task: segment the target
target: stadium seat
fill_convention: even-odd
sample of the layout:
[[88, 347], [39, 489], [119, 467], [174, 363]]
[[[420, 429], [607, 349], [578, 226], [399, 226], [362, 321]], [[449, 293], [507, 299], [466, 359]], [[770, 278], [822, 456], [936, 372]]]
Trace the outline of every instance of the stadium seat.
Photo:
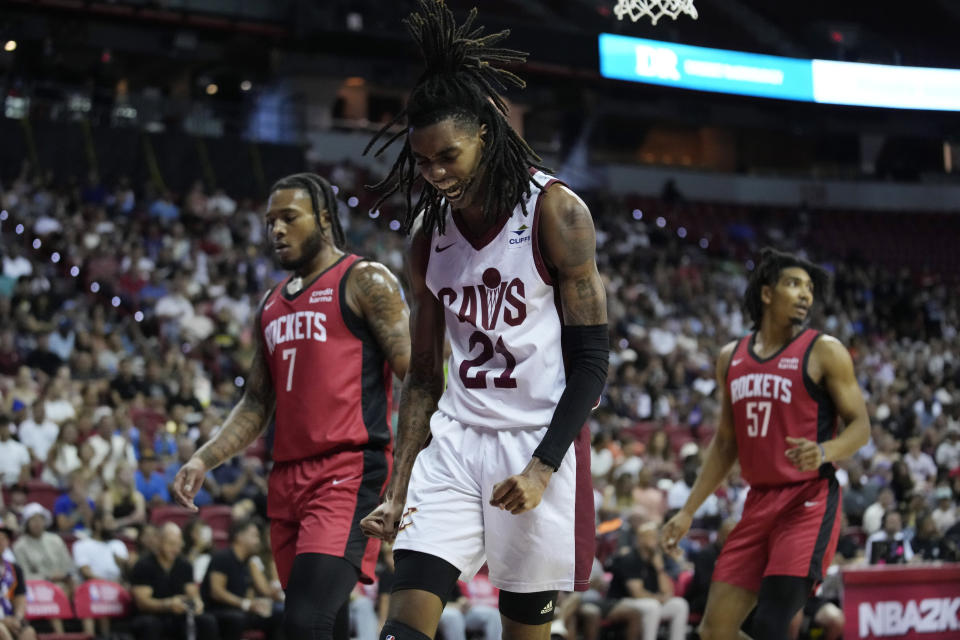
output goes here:
[[26, 483], [27, 493], [27, 502], [37, 502], [52, 512], [57, 498], [61, 495], [61, 490], [55, 486], [40, 480], [31, 480]]
[[168, 522], [173, 522], [178, 526], [182, 528], [190, 519], [194, 517], [194, 512], [187, 508], [174, 505], [164, 505], [153, 508], [150, 513], [150, 522], [158, 526]]
[[[75, 617], [69, 600], [63, 590], [57, 584], [44, 580], [26, 580], [27, 594], [26, 618], [31, 621], [61, 619], [71, 619]], [[85, 633], [38, 633], [39, 640], [93, 640], [93, 636]]]
[[210, 505], [199, 508], [199, 515], [202, 520], [211, 527], [214, 533], [219, 532], [228, 533], [232, 522], [232, 508], [228, 505]]
[[74, 594], [74, 605], [78, 618], [119, 618], [129, 616], [132, 610], [132, 596], [121, 584], [103, 580], [95, 579], [84, 582], [78, 586]]

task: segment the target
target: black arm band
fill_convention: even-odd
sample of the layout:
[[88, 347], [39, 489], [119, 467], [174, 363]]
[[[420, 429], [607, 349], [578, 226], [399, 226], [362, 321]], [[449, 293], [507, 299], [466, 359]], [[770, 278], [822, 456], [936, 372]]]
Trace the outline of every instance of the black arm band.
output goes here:
[[545, 436], [533, 454], [546, 464], [558, 470], [565, 454], [585, 424], [590, 412], [597, 402], [603, 390], [607, 378], [609, 357], [609, 334], [607, 324], [586, 326], [562, 326], [562, 346], [567, 359], [568, 371], [566, 386], [561, 396]]

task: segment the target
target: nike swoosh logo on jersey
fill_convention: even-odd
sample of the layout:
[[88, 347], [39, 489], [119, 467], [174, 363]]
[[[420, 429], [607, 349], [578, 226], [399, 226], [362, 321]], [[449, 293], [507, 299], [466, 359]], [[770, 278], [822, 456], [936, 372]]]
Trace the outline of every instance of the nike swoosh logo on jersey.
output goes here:
[[811, 507], [815, 506], [820, 503], [817, 501], [805, 501], [804, 503], [804, 507]]
[[742, 358], [740, 359], [734, 359], [731, 364], [733, 365], [731, 366], [736, 366], [740, 364], [742, 362]]
[[276, 301], [270, 301], [270, 302], [264, 305], [264, 310], [266, 310], [270, 308], [274, 303]]
[[457, 243], [455, 242], [443, 247], [442, 248], [439, 244], [435, 247], [435, 251], [436, 253], [440, 253], [456, 245]]
[[357, 477], [355, 476], [351, 477], [339, 479], [334, 479], [331, 484], [335, 486], [353, 479]]

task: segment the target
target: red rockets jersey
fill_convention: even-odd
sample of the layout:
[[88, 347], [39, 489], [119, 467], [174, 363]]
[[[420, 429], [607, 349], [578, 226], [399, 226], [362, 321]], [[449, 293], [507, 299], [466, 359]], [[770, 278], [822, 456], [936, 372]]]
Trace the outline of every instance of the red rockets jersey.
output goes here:
[[787, 436], [804, 438], [817, 442], [829, 440], [835, 435], [836, 414], [834, 405], [826, 390], [815, 384], [807, 373], [807, 363], [814, 344], [821, 333], [807, 328], [770, 358], [760, 359], [753, 352], [756, 334], [752, 333], [738, 341], [730, 361], [726, 379], [726, 391], [731, 401], [742, 476], [751, 486], [775, 486], [805, 481], [832, 474], [833, 466], [825, 463], [818, 471], [800, 472], [792, 466], [784, 452], [791, 447], [786, 441]]
[[276, 395], [274, 461], [287, 461], [314, 457], [345, 449], [390, 447], [392, 440], [389, 418], [392, 399], [392, 372], [378, 344], [364, 322], [346, 304], [345, 294], [348, 272], [362, 257], [347, 254], [292, 296], [285, 292], [289, 277], [269, 294], [261, 309], [261, 324], [264, 349]]

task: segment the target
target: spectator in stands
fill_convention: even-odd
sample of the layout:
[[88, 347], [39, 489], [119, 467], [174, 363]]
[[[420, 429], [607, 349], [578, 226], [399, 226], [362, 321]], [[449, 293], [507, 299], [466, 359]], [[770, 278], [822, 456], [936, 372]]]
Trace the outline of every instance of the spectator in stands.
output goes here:
[[115, 476], [117, 466], [122, 463], [136, 465], [137, 461], [133, 445], [127, 436], [117, 431], [117, 423], [112, 410], [107, 409], [102, 411], [100, 416], [96, 423], [96, 432], [86, 440], [94, 449], [93, 467], [100, 469], [100, 477], [108, 484], [112, 482]]
[[69, 489], [57, 498], [54, 505], [54, 515], [57, 532], [64, 534], [74, 533], [79, 530], [91, 530], [93, 517], [95, 507], [94, 500], [89, 497], [90, 484], [86, 475], [85, 470], [81, 468], [74, 471], [70, 476]]
[[126, 544], [114, 538], [107, 526], [108, 518], [102, 509], [96, 508], [91, 521], [90, 536], [75, 541], [72, 551], [74, 562], [83, 580], [99, 579], [119, 583], [124, 581], [124, 575], [128, 567], [129, 554]]
[[[270, 599], [273, 604], [273, 609], [278, 615], [283, 615], [285, 595], [281, 585], [270, 545], [270, 531], [269, 526], [261, 526], [261, 536], [263, 544], [259, 552], [251, 558], [250, 565], [251, 577], [256, 595]], [[373, 634], [375, 637], [382, 623], [373, 628]]]
[[136, 614], [131, 624], [138, 640], [165, 640], [171, 638], [186, 639], [189, 616], [193, 617], [197, 639], [218, 638], [217, 621], [212, 615], [204, 612], [204, 605], [197, 585], [193, 580], [193, 572], [188, 562], [180, 553], [184, 544], [180, 528], [171, 521], [162, 526], [156, 552], [142, 555], [131, 571], [132, 590]]
[[273, 638], [280, 628], [282, 617], [274, 613], [273, 602], [270, 598], [256, 596], [250, 571], [250, 561], [262, 548], [259, 524], [252, 519], [232, 524], [230, 531], [230, 546], [213, 553], [200, 589], [208, 610], [217, 618], [221, 640], [239, 640], [246, 629], [259, 629], [267, 632], [268, 638]]
[[[700, 462], [698, 453], [693, 453], [683, 458], [683, 478], [672, 485], [667, 494], [667, 509], [681, 509], [685, 503], [699, 472]], [[697, 526], [701, 526], [720, 517], [719, 502], [715, 494], [711, 494], [697, 511], [694, 516]]]
[[867, 508], [863, 515], [862, 526], [864, 532], [870, 535], [880, 530], [884, 514], [895, 507], [894, 494], [891, 488], [885, 487], [878, 492], [877, 500]]
[[903, 459], [899, 459], [892, 462], [891, 469], [891, 473], [890, 488], [894, 491], [894, 496], [898, 504], [902, 506], [907, 503], [911, 494], [914, 490], [916, 485], [908, 467], [906, 463]]
[[143, 387], [142, 382], [138, 379], [134, 373], [134, 368], [133, 359], [128, 357], [120, 360], [117, 375], [110, 381], [110, 392], [114, 406], [119, 406], [124, 403], [132, 401], [138, 394], [143, 392]]
[[34, 376], [30, 367], [23, 365], [18, 369], [17, 374], [6, 394], [5, 401], [3, 409], [8, 411], [12, 409], [14, 403], [18, 401], [25, 406], [31, 406], [40, 396], [40, 387]]
[[952, 490], [947, 486], [938, 486], [934, 493], [934, 498], [936, 502], [936, 507], [932, 512], [931, 516], [939, 533], [942, 535], [958, 521], [958, 510], [953, 498]]
[[123, 462], [117, 469], [114, 481], [104, 493], [101, 500], [102, 506], [109, 523], [110, 530], [119, 531], [127, 527], [143, 524], [146, 520], [146, 502], [144, 497], [136, 488], [133, 467]]
[[264, 517], [266, 509], [266, 481], [263, 475], [263, 465], [260, 459], [247, 456], [235, 456], [212, 471], [220, 492], [219, 498], [223, 503], [234, 504], [243, 499], [248, 499], [254, 502], [257, 514]]
[[903, 460], [907, 467], [913, 480], [914, 486], [921, 489], [929, 486], [937, 480], [937, 466], [932, 457], [921, 450], [921, 441], [920, 437], [913, 436], [907, 440], [907, 453], [904, 455]]
[[862, 465], [857, 459], [852, 459], [847, 465], [848, 484], [843, 490], [843, 509], [851, 525], [860, 526], [863, 521], [864, 514], [868, 507], [875, 502], [880, 488], [864, 474]]
[[868, 537], [866, 543], [866, 558], [870, 564], [893, 564], [909, 562], [914, 555], [909, 541], [903, 532], [901, 515], [899, 511], [892, 509], [884, 513], [881, 525], [881, 529]]
[[0, 523], [0, 640], [36, 640], [36, 632], [26, 620], [26, 584], [23, 570], [19, 565], [6, 559], [6, 555], [14, 535], [14, 530]]
[[[74, 562], [79, 572], [81, 581], [97, 579], [118, 583], [125, 582], [124, 575], [128, 568], [129, 554], [126, 545], [122, 542], [113, 538], [112, 534], [106, 526], [105, 512], [98, 508], [94, 512], [91, 522], [89, 537], [81, 538], [74, 543], [72, 550]], [[110, 618], [97, 618], [100, 636], [107, 637], [110, 633]], [[84, 631], [93, 636], [94, 633], [93, 619], [83, 619]]]
[[63, 317], [57, 322], [57, 330], [49, 334], [48, 345], [50, 351], [57, 355], [61, 362], [69, 362], [74, 351], [74, 347], [76, 342], [76, 334], [73, 327], [73, 323], [69, 318]]
[[19, 441], [28, 448], [33, 461], [45, 462], [50, 449], [56, 441], [60, 430], [57, 424], [46, 417], [44, 402], [37, 400], [31, 407], [31, 417], [25, 420], [18, 425], [17, 433]]
[[25, 484], [30, 478], [30, 467], [31, 457], [27, 447], [13, 438], [11, 432], [12, 424], [8, 415], [0, 415], [0, 482], [5, 488], [17, 484]]
[[960, 423], [950, 423], [946, 428], [944, 440], [939, 445], [936, 451], [936, 463], [942, 469], [949, 471], [960, 468]]
[[705, 610], [709, 589], [717, 559], [729, 534], [736, 525], [737, 521], [732, 518], [728, 518], [722, 522], [717, 532], [714, 541], [710, 544], [693, 553], [691, 560], [693, 565], [693, 577], [683, 596], [689, 604], [690, 613], [701, 616]]
[[951, 561], [955, 560], [942, 534], [938, 529], [932, 513], [928, 512], [923, 514], [918, 518], [919, 522], [917, 526], [916, 533], [909, 543], [914, 555], [914, 560], [943, 561]]
[[0, 376], [13, 377], [24, 363], [23, 358], [16, 347], [14, 330], [7, 329], [0, 332]]
[[[184, 527], [184, 545], [183, 554], [191, 564], [194, 570], [195, 582], [202, 583], [211, 559], [211, 552], [213, 548], [213, 532], [211, 527], [198, 516], [190, 519]], [[235, 521], [247, 520], [249, 518], [242, 518]]]
[[25, 364], [32, 369], [36, 369], [42, 372], [51, 378], [54, 377], [59, 367], [63, 365], [63, 360], [55, 353], [50, 349], [49, 342], [50, 337], [49, 334], [44, 333], [37, 336], [36, 341], [36, 346], [26, 357]]
[[81, 466], [77, 444], [79, 438], [79, 434], [74, 420], [68, 420], [61, 425], [57, 439], [49, 450], [46, 460], [46, 464], [41, 477], [46, 482], [58, 487], [66, 486], [70, 474]]
[[627, 640], [655, 640], [661, 620], [670, 623], [669, 640], [684, 640], [689, 609], [687, 602], [682, 598], [675, 597], [673, 583], [665, 570], [665, 561], [658, 542], [658, 525], [653, 522], [647, 522], [637, 527], [635, 545], [629, 552], [614, 559], [611, 569], [613, 575], [607, 597], [618, 600], [626, 599], [624, 604], [640, 613], [642, 620], [642, 635]]
[[[14, 542], [13, 549], [17, 564], [23, 569], [26, 579], [46, 580], [54, 583], [61, 587], [69, 598], [73, 594], [75, 566], [65, 543], [60, 536], [46, 530], [53, 524], [50, 512], [39, 503], [31, 503], [24, 508], [22, 528], [24, 533]], [[50, 620], [55, 633], [63, 633], [63, 625], [61, 620]]]
[[170, 497], [163, 474], [158, 469], [158, 459], [152, 448], [142, 450], [139, 467], [134, 475], [135, 483], [137, 491], [142, 494], [148, 505], [157, 506], [170, 503]]
[[[178, 470], [187, 462], [196, 450], [196, 443], [189, 436], [180, 436], [177, 440], [177, 460], [165, 466], [163, 475], [169, 491]], [[216, 493], [219, 489], [211, 471], [205, 476], [203, 485], [193, 500], [197, 508], [213, 504], [214, 498], [211, 492]]]

